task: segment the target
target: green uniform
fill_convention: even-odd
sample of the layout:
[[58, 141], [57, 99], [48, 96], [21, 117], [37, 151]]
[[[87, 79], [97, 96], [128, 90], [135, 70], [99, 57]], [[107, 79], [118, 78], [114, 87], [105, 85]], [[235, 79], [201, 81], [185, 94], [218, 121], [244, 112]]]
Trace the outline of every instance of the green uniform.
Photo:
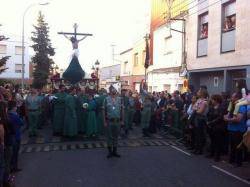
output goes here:
[[39, 118], [41, 104], [41, 100], [39, 96], [35, 95], [37, 96], [28, 95], [26, 99], [26, 105], [28, 112], [29, 131], [29, 134], [32, 136], [36, 135], [37, 131], [38, 122]]
[[65, 99], [67, 95], [65, 92], [59, 92], [61, 93], [56, 93], [55, 96], [56, 97], [53, 101], [54, 106], [53, 121], [53, 132], [56, 133], [62, 133], [64, 125], [64, 117], [62, 116], [65, 116]]
[[72, 137], [77, 135], [78, 131], [77, 127], [77, 123], [76, 106], [76, 98], [70, 94], [66, 96], [65, 103], [65, 109], [64, 126], [63, 135], [66, 136]]
[[79, 95], [77, 98], [76, 109], [77, 116], [78, 128], [78, 132], [80, 133], [84, 133], [86, 132], [87, 116], [87, 110], [83, 108], [83, 104], [88, 102], [88, 100], [87, 96], [83, 95]]
[[128, 127], [131, 128], [132, 128], [133, 121], [135, 112], [135, 102], [133, 97], [129, 97], [129, 105], [128, 120]]
[[122, 100], [123, 100], [124, 108], [124, 124], [127, 131], [131, 126], [129, 125], [130, 123], [129, 118], [130, 120], [130, 108], [129, 97], [125, 96], [124, 96]]
[[118, 138], [120, 127], [121, 118], [122, 106], [121, 98], [119, 97], [115, 97], [113, 100], [111, 96], [109, 96], [105, 99], [104, 103], [105, 101], [104, 107], [105, 105], [105, 112], [107, 123], [107, 141], [108, 147], [117, 147], [118, 142]]
[[103, 134], [104, 132], [104, 123], [103, 118], [104, 120], [103, 115], [103, 109], [104, 105], [103, 107], [105, 97], [107, 96], [104, 95], [100, 95], [100, 96], [96, 98], [97, 108], [97, 122], [98, 132], [99, 134]]
[[39, 109], [39, 115], [38, 119], [37, 128], [41, 129], [42, 128], [44, 119], [43, 118], [43, 113], [45, 109], [44, 106], [44, 102], [43, 104], [45, 96], [42, 94], [41, 94], [38, 96], [40, 100], [41, 106]]
[[88, 137], [95, 135], [97, 135], [98, 130], [97, 126], [96, 115], [96, 103], [94, 99], [93, 99], [88, 102], [88, 106], [87, 111], [88, 111], [87, 126], [87, 131], [86, 133]]
[[149, 99], [145, 99], [143, 103], [143, 110], [141, 112], [141, 124], [143, 129], [147, 129], [149, 126], [151, 115], [152, 107], [152, 103]]

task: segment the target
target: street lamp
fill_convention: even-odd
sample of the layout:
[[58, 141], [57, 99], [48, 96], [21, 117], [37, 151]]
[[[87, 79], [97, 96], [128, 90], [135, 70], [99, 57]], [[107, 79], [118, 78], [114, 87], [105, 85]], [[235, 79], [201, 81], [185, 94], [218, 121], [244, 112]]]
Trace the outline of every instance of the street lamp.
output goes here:
[[98, 79], [99, 67], [100, 63], [97, 59], [95, 63], [97, 77]]
[[28, 6], [25, 10], [23, 14], [22, 23], [22, 82], [21, 80], [22, 86], [22, 91], [24, 88], [24, 54], [25, 56], [24, 51], [25, 53], [24, 46], [24, 32], [25, 28], [24, 30], [25, 24], [24, 25], [25, 21], [25, 16], [29, 9], [33, 7], [38, 5], [40, 6], [44, 6], [49, 4], [49, 2], [45, 2], [47, 3], [35, 3]]

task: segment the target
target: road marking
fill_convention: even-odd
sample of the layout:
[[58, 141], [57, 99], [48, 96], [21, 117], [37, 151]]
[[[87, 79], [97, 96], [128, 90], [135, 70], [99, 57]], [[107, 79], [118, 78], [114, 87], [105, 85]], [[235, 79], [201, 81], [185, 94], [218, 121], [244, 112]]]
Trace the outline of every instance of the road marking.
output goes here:
[[84, 148], [84, 144], [79, 144], [79, 148], [82, 149]]
[[53, 147], [53, 151], [55, 151], [59, 150], [60, 146], [59, 148], [59, 145], [54, 145]]
[[213, 168], [218, 170], [224, 173], [225, 174], [226, 174], [240, 181], [249, 185], [250, 185], [250, 182], [235, 175], [225, 170], [214, 165], [212, 165]]
[[152, 140], [152, 142], [156, 144], [158, 146], [162, 146], [162, 143], [158, 142], [160, 141]]
[[53, 137], [51, 141], [52, 143], [56, 143], [61, 142], [61, 138], [59, 137]]
[[76, 149], [76, 145], [75, 144], [71, 144], [70, 147], [71, 150], [75, 150]]
[[45, 143], [45, 139], [42, 137], [38, 137], [35, 141], [36, 144], [41, 144]]
[[45, 152], [49, 152], [50, 150], [50, 146], [48, 145], [49, 146], [45, 146], [44, 149]]
[[32, 147], [28, 147], [26, 151], [28, 153], [30, 153], [32, 151]]
[[28, 144], [29, 140], [30, 139], [24, 139], [21, 141], [21, 145], [25, 145]]
[[171, 145], [171, 147], [189, 156], [191, 156], [191, 154], [175, 146]]
[[167, 142], [163, 140], [159, 140], [159, 142], [166, 146], [167, 146], [171, 145]]
[[67, 150], [67, 145], [66, 144], [62, 146], [62, 149], [63, 151]]
[[35, 153], [36, 152], [40, 152], [42, 148], [43, 147], [40, 146], [36, 147]]

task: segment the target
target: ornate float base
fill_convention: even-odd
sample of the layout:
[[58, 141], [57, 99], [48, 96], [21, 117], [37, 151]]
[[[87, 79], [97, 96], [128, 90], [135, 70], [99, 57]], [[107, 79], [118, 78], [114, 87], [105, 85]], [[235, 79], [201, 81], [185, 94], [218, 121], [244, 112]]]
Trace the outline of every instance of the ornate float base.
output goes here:
[[98, 88], [99, 83], [99, 79], [83, 79], [77, 83], [73, 84], [72, 84], [68, 81], [64, 79], [51, 79], [52, 87], [54, 89], [59, 89], [59, 85], [61, 84], [66, 85], [64, 86], [68, 89], [73, 86], [77, 87], [81, 89], [85, 89], [86, 93], [92, 94], [96, 94], [98, 92], [99, 86]]

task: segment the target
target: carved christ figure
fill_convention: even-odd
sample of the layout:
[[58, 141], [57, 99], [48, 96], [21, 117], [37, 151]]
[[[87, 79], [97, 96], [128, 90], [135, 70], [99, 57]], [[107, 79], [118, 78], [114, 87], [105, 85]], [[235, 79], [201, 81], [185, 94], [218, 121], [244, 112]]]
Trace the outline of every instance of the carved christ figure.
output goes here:
[[78, 40], [74, 37], [72, 36], [73, 37], [68, 37], [65, 33], [64, 35], [67, 39], [71, 41], [73, 50], [78, 49], [78, 43], [86, 38], [88, 36], [84, 36], [82, 39]]

